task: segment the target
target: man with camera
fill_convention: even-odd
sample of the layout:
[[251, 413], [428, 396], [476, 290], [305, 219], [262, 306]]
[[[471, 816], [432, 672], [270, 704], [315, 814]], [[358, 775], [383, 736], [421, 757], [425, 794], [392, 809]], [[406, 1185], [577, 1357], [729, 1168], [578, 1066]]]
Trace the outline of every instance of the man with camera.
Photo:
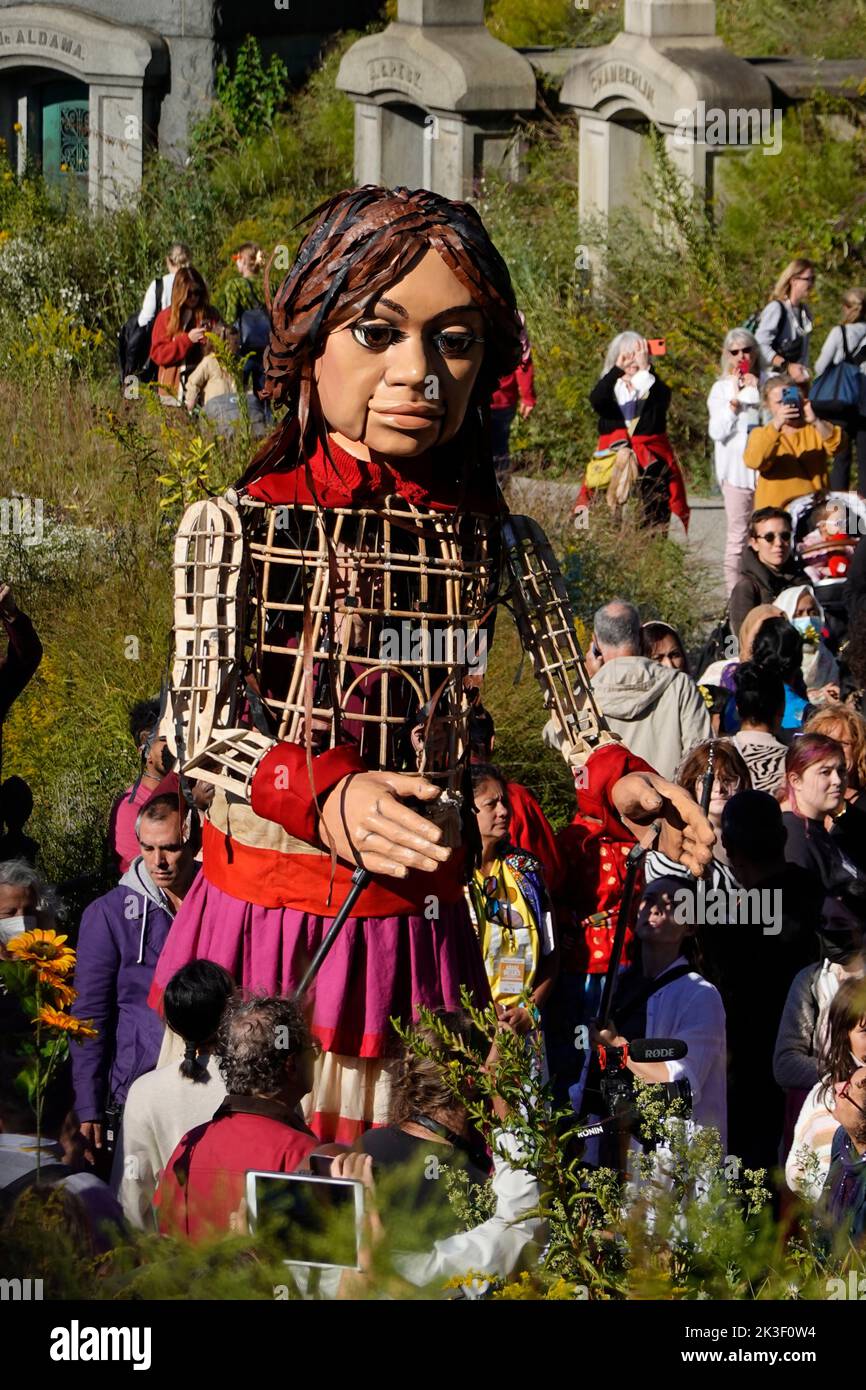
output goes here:
[[648, 883], [642, 895], [634, 934], [640, 946], [639, 962], [619, 978], [614, 1005], [618, 1026], [591, 1030], [592, 1046], [627, 1050], [634, 1037], [674, 1039], [687, 1045], [683, 1060], [634, 1060], [625, 1050], [622, 1064], [631, 1075], [645, 1082], [667, 1085], [688, 1081], [694, 1123], [718, 1129], [724, 1147], [727, 1131], [725, 1010], [717, 989], [702, 976], [694, 960], [694, 924], [700, 908], [692, 880], [665, 878]]
[[763, 388], [762, 399], [770, 418], [769, 424], [757, 427], [750, 432], [744, 452], [744, 464], [758, 473], [754, 502], [756, 510], [768, 507], [784, 507], [797, 497], [828, 490], [830, 465], [841, 444], [842, 434], [840, 427], [817, 417], [803, 387], [788, 376], [770, 377]]

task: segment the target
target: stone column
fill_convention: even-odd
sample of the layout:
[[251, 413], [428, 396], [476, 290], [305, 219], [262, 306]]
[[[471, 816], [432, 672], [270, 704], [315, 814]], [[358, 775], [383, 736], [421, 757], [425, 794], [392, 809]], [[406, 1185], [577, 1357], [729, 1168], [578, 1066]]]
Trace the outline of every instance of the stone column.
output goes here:
[[438, 26], [484, 25], [484, 0], [398, 0], [398, 22], [422, 26]]
[[587, 116], [581, 118], [579, 128], [579, 159], [580, 179], [578, 207], [580, 219], [604, 216], [624, 207], [639, 208], [645, 195], [651, 163], [646, 140], [641, 131], [623, 124]]
[[142, 84], [102, 84], [94, 82], [89, 87], [89, 194], [92, 205], [108, 209], [116, 208], [132, 198], [140, 185], [143, 168], [144, 122]]
[[625, 0], [623, 32], [648, 38], [663, 39], [674, 37], [714, 37], [716, 33], [715, 0]]
[[355, 108], [354, 145], [354, 165], [355, 177], [358, 184], [379, 184], [381, 180], [381, 124], [382, 110], [376, 103], [357, 101]]

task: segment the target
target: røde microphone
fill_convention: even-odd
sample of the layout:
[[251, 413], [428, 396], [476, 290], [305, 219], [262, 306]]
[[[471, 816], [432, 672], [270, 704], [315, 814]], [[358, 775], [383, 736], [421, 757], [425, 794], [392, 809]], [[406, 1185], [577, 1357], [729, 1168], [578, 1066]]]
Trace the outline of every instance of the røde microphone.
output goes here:
[[683, 1040], [658, 1038], [641, 1038], [629, 1042], [629, 1056], [633, 1062], [675, 1061], [687, 1056], [688, 1051], [687, 1045]]

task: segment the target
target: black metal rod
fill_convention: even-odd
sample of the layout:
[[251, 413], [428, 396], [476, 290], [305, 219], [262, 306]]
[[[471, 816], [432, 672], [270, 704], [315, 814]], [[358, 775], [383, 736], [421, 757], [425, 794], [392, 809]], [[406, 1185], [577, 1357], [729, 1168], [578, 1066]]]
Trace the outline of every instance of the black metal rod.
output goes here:
[[325, 960], [360, 894], [370, 881], [371, 876], [368, 870], [359, 866], [352, 873], [352, 884], [344, 900], [327, 933], [321, 942], [292, 997], [297, 1002], [301, 1000], [316, 978]]
[[700, 802], [700, 809], [705, 816], [708, 814], [714, 779], [714, 768], [716, 743], [711, 740], [709, 744], [708, 755], [708, 764], [702, 779], [702, 788]]
[[654, 844], [661, 828], [661, 821], [656, 821], [651, 828], [652, 833], [644, 846], [639, 841], [633, 846], [626, 860], [626, 876], [617, 921], [617, 925], [601, 1002], [599, 1028], [604, 1031], [609, 1025], [614, 992], [625, 942], [637, 878], [642, 859]]

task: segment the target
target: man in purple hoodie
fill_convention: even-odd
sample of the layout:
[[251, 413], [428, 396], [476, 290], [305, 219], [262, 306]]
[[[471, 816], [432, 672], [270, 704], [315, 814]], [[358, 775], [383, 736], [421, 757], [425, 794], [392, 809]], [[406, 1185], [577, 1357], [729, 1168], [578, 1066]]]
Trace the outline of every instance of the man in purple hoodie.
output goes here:
[[83, 914], [79, 933], [74, 987], [78, 992], [73, 1011], [78, 1018], [93, 1020], [98, 1036], [71, 1050], [76, 1109], [91, 1161], [103, 1146], [105, 1117], [122, 1106], [133, 1080], [156, 1066], [164, 1029], [160, 1018], [146, 1003], [156, 963], [176, 913], [197, 871], [176, 795], [158, 795], [141, 809], [135, 826], [140, 852], [116, 887], [92, 903]]

